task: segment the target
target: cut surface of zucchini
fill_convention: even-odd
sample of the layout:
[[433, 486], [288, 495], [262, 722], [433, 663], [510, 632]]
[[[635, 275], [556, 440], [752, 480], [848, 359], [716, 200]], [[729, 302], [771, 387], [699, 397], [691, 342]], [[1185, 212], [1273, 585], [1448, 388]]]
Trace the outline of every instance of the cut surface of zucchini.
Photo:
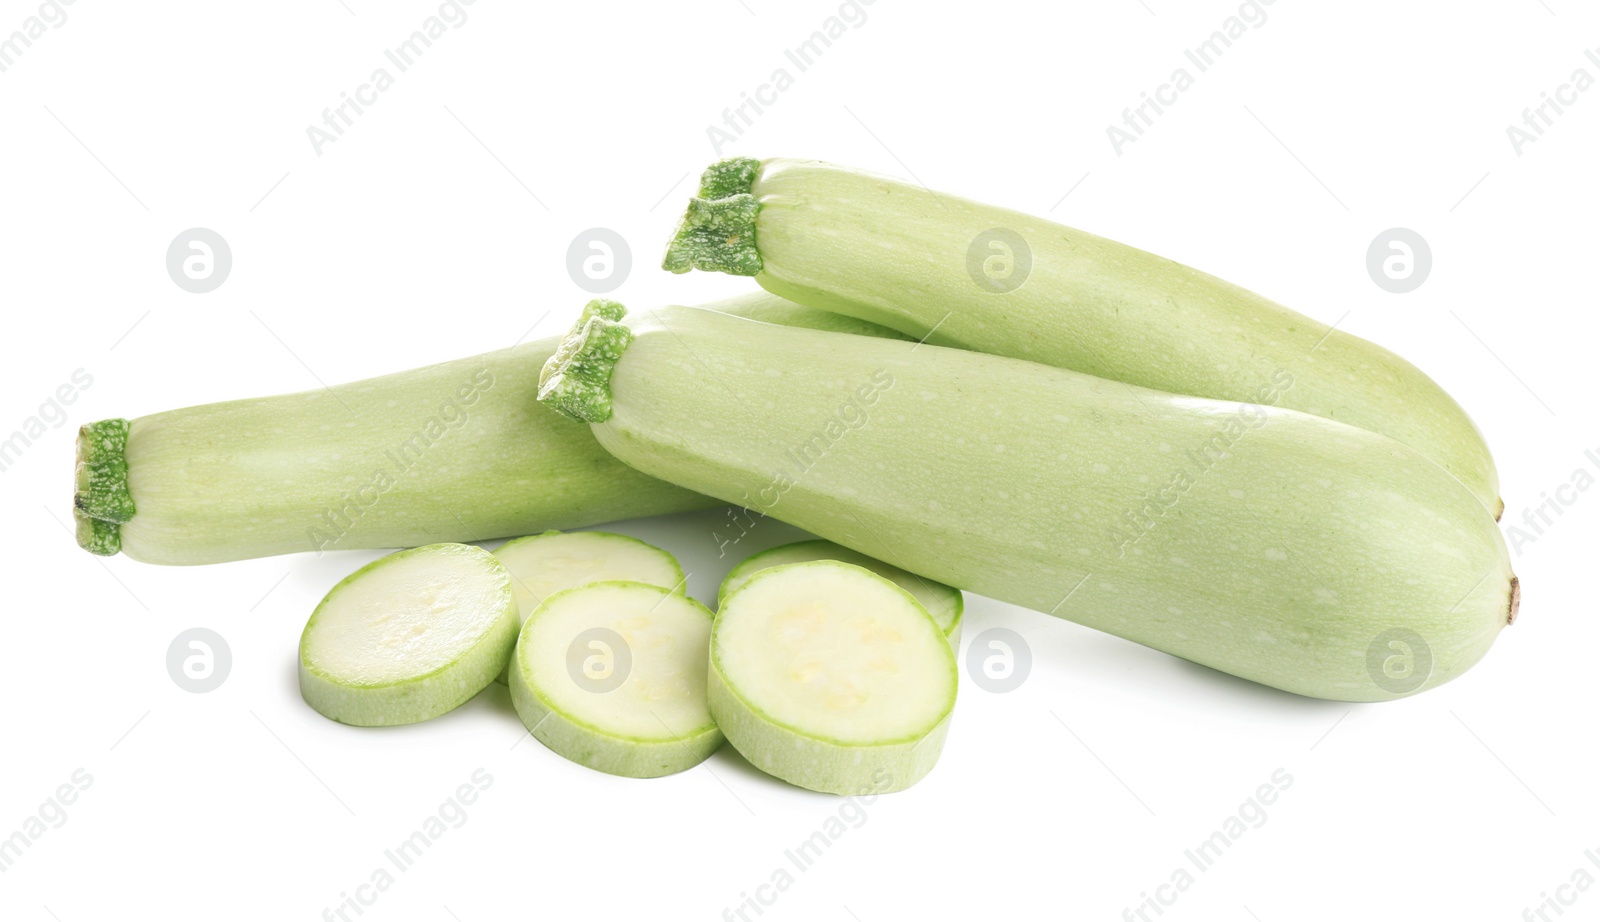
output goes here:
[[514, 707], [531, 734], [555, 753], [592, 769], [629, 777], [656, 777], [689, 769], [705, 759], [723, 742], [707, 706], [707, 661], [712, 615], [701, 603], [661, 587], [633, 581], [607, 581], [558, 592], [535, 609], [523, 627], [512, 662], [510, 685]]
[[863, 567], [824, 559], [762, 569], [729, 595], [718, 614], [712, 633], [709, 690], [711, 713], [728, 740], [757, 768], [804, 788], [838, 794], [884, 793], [908, 788], [933, 768], [942, 748], [956, 694], [957, 668], [950, 645], [928, 612], [907, 591]]
[[[548, 531], [542, 534], [513, 539], [494, 552], [511, 575], [513, 592], [523, 622], [546, 599], [558, 592], [596, 582], [622, 580], [642, 582], [681, 593], [686, 577], [677, 560], [667, 551], [630, 536], [606, 532], [570, 532]], [[509, 682], [509, 672], [504, 669], [496, 679], [503, 684]]]
[[718, 592], [719, 608], [727, 596], [742, 586], [757, 572], [779, 565], [816, 560], [833, 560], [865, 568], [889, 580], [909, 592], [930, 614], [954, 647], [959, 644], [964, 603], [960, 590], [916, 575], [900, 568], [824, 539], [814, 539], [783, 545], [753, 555], [734, 567], [725, 578]]
[[397, 552], [370, 563], [338, 583], [314, 610], [301, 637], [299, 678], [302, 696], [314, 709], [333, 720], [358, 726], [384, 726], [414, 723], [446, 713], [470, 699], [492, 681], [516, 640], [518, 623], [509, 574], [491, 553], [469, 545], [437, 544]]

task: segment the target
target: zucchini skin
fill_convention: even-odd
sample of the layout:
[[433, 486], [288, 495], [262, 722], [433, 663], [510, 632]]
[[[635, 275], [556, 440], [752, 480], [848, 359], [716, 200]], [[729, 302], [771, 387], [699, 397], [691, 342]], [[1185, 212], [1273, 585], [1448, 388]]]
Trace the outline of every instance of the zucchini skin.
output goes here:
[[[550, 338], [498, 351], [315, 391], [210, 404], [86, 426], [80, 442], [79, 541], [88, 550], [157, 564], [196, 565], [300, 552], [478, 541], [720, 505], [718, 501], [632, 471], [601, 449], [584, 426], [536, 405], [539, 372], [560, 339]], [[761, 291], [706, 307], [783, 322], [899, 337], [894, 332], [855, 320], [799, 307]]]
[[127, 445], [128, 483], [138, 512], [121, 527], [121, 551], [138, 561], [161, 564], [201, 564], [299, 552], [466, 542], [709, 506], [715, 502], [624, 468], [606, 456], [582, 428], [555, 416], [528, 398], [555, 343], [548, 340], [321, 390], [217, 403], [133, 419]]
[[[1025, 214], [930, 191], [898, 180], [816, 161], [772, 159], [725, 161], [707, 170], [700, 198], [685, 221], [718, 224], [755, 216], [743, 235], [707, 234], [716, 243], [739, 236], [738, 259], [702, 245], [667, 265], [678, 272], [693, 266], [751, 273], [764, 289], [801, 304], [869, 320], [935, 343], [1025, 359], [1163, 391], [1237, 401], [1247, 400], [1280, 369], [1292, 373], [1297, 383], [1282, 405], [1388, 435], [1417, 449], [1461, 479], [1498, 518], [1503, 507], [1496, 470], [1484, 439], [1463, 409], [1421, 370], [1384, 348], [1309, 318], [1226, 281], [1145, 251]], [[976, 267], [990, 251], [978, 246], [979, 236], [998, 229], [1026, 245], [1029, 266], [1012, 246], [1014, 278], [998, 290], [979, 285]]]
[[[626, 318], [628, 335], [609, 375], [610, 416], [591, 425], [601, 445], [631, 466], [657, 477], [762, 512], [925, 577], [1078, 622], [1244, 678], [1307, 696], [1357, 702], [1402, 697], [1450, 681], [1480, 659], [1514, 612], [1514, 579], [1499, 528], [1470, 490], [1415, 450], [1377, 433], [1291, 410], [1166, 394], [1037, 364], [961, 350], [783, 328], [701, 311], [667, 308]], [[1427, 673], [1413, 683], [1383, 673], [1396, 631], [1421, 639]]]

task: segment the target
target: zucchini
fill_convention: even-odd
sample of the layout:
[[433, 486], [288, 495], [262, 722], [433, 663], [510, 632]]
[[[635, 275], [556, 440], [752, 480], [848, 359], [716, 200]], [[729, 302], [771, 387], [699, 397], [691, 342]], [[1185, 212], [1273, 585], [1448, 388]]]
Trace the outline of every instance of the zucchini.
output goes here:
[[530, 733], [557, 754], [594, 769], [628, 777], [656, 777], [689, 769], [711, 755], [724, 740], [711, 716], [707, 701], [707, 662], [712, 615], [701, 603], [662, 587], [627, 581], [606, 581], [556, 593], [535, 609], [523, 627], [512, 663], [510, 687], [515, 710]]
[[814, 539], [787, 544], [753, 555], [734, 567], [724, 579], [718, 593], [719, 611], [730, 594], [740, 588], [756, 573], [775, 566], [815, 560], [832, 560], [862, 567], [894, 583], [907, 592], [927, 610], [954, 648], [959, 645], [964, 602], [961, 592], [943, 584], [928, 580], [892, 565], [822, 539]]
[[640, 582], [678, 592], [684, 589], [685, 575], [677, 560], [668, 552], [631, 536], [599, 531], [565, 532], [553, 531], [511, 540], [500, 546], [494, 553], [511, 575], [514, 592], [523, 621], [546, 599], [558, 592], [596, 582], [621, 580]]
[[519, 625], [509, 574], [493, 555], [475, 546], [439, 544], [396, 552], [358, 570], [331, 589], [309, 619], [300, 642], [300, 689], [305, 702], [328, 718], [356, 726], [390, 726], [419, 722], [453, 710], [487, 686], [502, 668], [516, 640]]
[[731, 592], [717, 614], [711, 638], [709, 692], [711, 714], [731, 744], [756, 767], [801, 787], [836, 794], [884, 793], [906, 789], [926, 775], [940, 756], [957, 690], [957, 665], [944, 633], [908, 591], [864, 568], [827, 559], [764, 568]]
[[736, 158], [709, 167], [664, 260], [674, 273], [700, 268], [754, 277], [763, 288], [799, 303], [860, 318], [936, 343], [1029, 360], [1167, 392], [1247, 403], [1282, 374], [1292, 375], [1293, 386], [1277, 394], [1278, 405], [1366, 428], [1402, 441], [1437, 462], [1466, 484], [1498, 518], [1502, 509], [1497, 474], [1483, 438], [1461, 407], [1418, 368], [1379, 346], [1325, 325], [1212, 276], [1135, 248], [1025, 214], [938, 194], [897, 180], [815, 161]]
[[[1244, 678], [1304, 695], [1354, 701], [1391, 699], [1437, 686], [1477, 663], [1516, 610], [1516, 584], [1499, 528], [1470, 490], [1416, 450], [1380, 434], [1296, 411], [1166, 394], [1052, 367], [974, 352], [779, 327], [704, 311], [666, 308], [616, 320], [593, 315], [569, 336], [547, 369], [539, 400], [590, 425], [603, 448], [640, 471], [775, 517], [869, 556], [891, 559], [926, 578], [1067, 618]], [[1417, 681], [1394, 681], [1384, 647], [1397, 629], [1427, 646], [1427, 674]]]
[[[596, 582], [622, 580], [642, 582], [678, 592], [683, 590], [686, 578], [677, 560], [668, 552], [630, 536], [604, 532], [552, 532], [515, 539], [500, 546], [494, 553], [510, 574], [521, 623], [545, 600], [558, 592]], [[509, 681], [508, 672], [502, 672], [496, 679], [503, 684]]]
[[[532, 398], [539, 372], [558, 344], [553, 338], [477, 356], [315, 391], [257, 399], [238, 400], [86, 425], [79, 434], [75, 512], [79, 545], [102, 556], [120, 552], [150, 564], [201, 564], [307, 551], [414, 546], [444, 541], [477, 541], [713, 506], [718, 502], [634, 472], [605, 454], [583, 427], [537, 407]], [[898, 337], [871, 324], [802, 308], [765, 293], [707, 305], [712, 309], [799, 325]]]

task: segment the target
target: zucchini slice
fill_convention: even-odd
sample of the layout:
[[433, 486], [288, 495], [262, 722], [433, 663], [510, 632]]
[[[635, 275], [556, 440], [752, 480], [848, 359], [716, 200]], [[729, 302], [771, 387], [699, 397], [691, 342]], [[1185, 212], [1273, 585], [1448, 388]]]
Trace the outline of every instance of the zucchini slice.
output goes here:
[[438, 544], [400, 551], [366, 565], [337, 584], [314, 610], [301, 637], [299, 679], [302, 696], [316, 711], [336, 721], [357, 726], [390, 726], [419, 722], [446, 713], [473, 697], [492, 681], [516, 640], [518, 623], [509, 574], [492, 553], [462, 544]]
[[835, 794], [887, 793], [907, 788], [929, 773], [942, 749], [957, 691], [956, 659], [943, 633], [926, 610], [906, 590], [864, 568], [830, 559], [763, 568], [730, 593], [718, 614], [712, 634], [709, 693], [711, 712], [733, 746], [759, 769], [803, 788]]
[[535, 609], [523, 627], [512, 664], [510, 686], [515, 710], [531, 734], [548, 748], [571, 761], [614, 775], [642, 778], [662, 776], [689, 769], [711, 755], [723, 739], [707, 708], [706, 673], [712, 614], [697, 601], [658, 586], [628, 581], [607, 581], [556, 593]]
[[[572, 532], [548, 531], [542, 534], [515, 539], [501, 546], [494, 554], [510, 572], [514, 596], [523, 622], [546, 599], [558, 592], [595, 582], [621, 580], [637, 581], [679, 592], [683, 589], [685, 575], [677, 560], [668, 552], [630, 536], [606, 532]], [[503, 670], [496, 680], [507, 684], [509, 673]]]
[[719, 610], [729, 594], [740, 588], [757, 572], [779, 565], [816, 560], [832, 560], [863, 567], [891, 581], [912, 595], [929, 613], [954, 648], [959, 645], [964, 605], [963, 595], [958, 589], [924, 578], [892, 565], [823, 539], [812, 539], [780, 546], [755, 554], [740, 563], [726, 576], [719, 589], [718, 602]]

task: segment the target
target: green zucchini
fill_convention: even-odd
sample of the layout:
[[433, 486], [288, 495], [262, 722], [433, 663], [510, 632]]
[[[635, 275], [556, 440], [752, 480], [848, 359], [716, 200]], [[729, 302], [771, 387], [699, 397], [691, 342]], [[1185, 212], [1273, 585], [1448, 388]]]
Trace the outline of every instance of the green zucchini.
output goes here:
[[756, 767], [799, 786], [818, 791], [841, 794], [885, 793], [910, 787], [930, 771], [941, 753], [957, 691], [957, 665], [944, 633], [922, 605], [901, 587], [863, 567], [831, 560], [813, 560], [764, 568], [731, 592], [717, 614], [711, 635], [708, 697], [712, 716], [730, 743]]
[[[1498, 527], [1470, 490], [1416, 450], [1380, 434], [1296, 411], [1161, 393], [1038, 364], [967, 351], [780, 327], [703, 311], [667, 307], [624, 319], [592, 316], [570, 334], [545, 373], [539, 400], [590, 425], [603, 448], [644, 473], [768, 514], [872, 557], [891, 559], [926, 578], [1067, 618], [1244, 678], [1305, 695], [1355, 701], [1390, 699], [1437, 686], [1477, 663], [1516, 610], [1516, 584]], [[1425, 674], [1398, 676], [1393, 643], [1425, 648]]]
[[865, 319], [932, 342], [1029, 360], [1168, 392], [1244, 402], [1284, 372], [1293, 376], [1293, 387], [1278, 394], [1278, 405], [1387, 434], [1438, 462], [1468, 486], [1498, 519], [1501, 510], [1497, 474], [1483, 438], [1461, 407], [1418, 368], [1373, 343], [1332, 328], [1215, 277], [1138, 249], [1028, 215], [929, 191], [901, 181], [815, 161], [738, 158], [708, 168], [664, 262], [675, 273], [700, 268], [754, 277], [763, 288], [802, 304]]
[[[412, 546], [444, 541], [476, 541], [712, 506], [718, 502], [632, 471], [603, 452], [583, 427], [539, 408], [532, 398], [538, 374], [558, 343], [552, 338], [456, 361], [303, 393], [203, 405], [136, 418], [104, 420], [84, 426], [79, 435], [75, 510], [79, 544], [91, 552], [162, 564], [201, 564], [308, 551]], [[899, 334], [839, 315], [805, 309], [764, 293], [711, 304], [708, 308], [790, 324], [890, 336]]]

